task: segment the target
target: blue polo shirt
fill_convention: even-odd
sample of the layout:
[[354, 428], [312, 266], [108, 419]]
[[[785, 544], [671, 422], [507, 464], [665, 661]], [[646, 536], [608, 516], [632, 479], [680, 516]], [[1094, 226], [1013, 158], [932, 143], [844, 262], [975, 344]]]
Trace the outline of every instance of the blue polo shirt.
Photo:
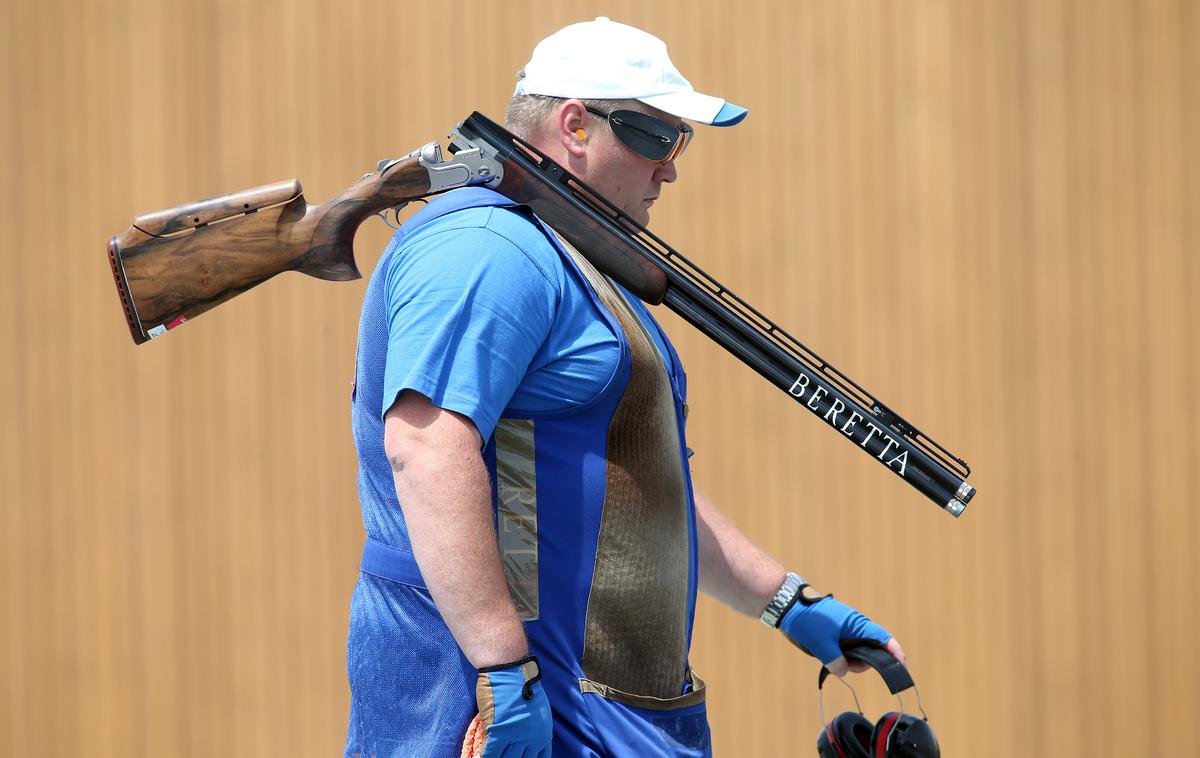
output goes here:
[[456, 211], [419, 226], [411, 236], [397, 235], [379, 263], [386, 268], [384, 287], [390, 324], [380, 412], [385, 414], [402, 390], [412, 389], [430, 398], [435, 405], [469, 416], [485, 441], [506, 408], [529, 414], [568, 409], [583, 404], [603, 388], [611, 376], [618, 357], [618, 342], [603, 316], [577, 282], [569, 279], [560, 257], [540, 230], [515, 208], [481, 207]]

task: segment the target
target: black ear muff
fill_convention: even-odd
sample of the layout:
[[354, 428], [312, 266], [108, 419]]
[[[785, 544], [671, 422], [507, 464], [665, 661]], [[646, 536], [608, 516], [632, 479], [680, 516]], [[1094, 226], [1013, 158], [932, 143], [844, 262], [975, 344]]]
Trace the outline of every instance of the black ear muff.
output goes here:
[[[855, 749], [861, 748], [863, 758], [867, 758], [869, 754], [871, 736], [873, 732], [870, 722], [861, 714], [852, 712], [840, 715], [834, 719], [835, 732], [839, 735], [840, 744], [851, 746]], [[851, 758], [858, 753], [848, 753], [847, 758]]]
[[940, 747], [932, 729], [926, 721], [911, 714], [895, 712], [889, 712], [878, 721], [872, 734], [870, 756], [878, 756], [882, 758], [940, 758]]
[[[817, 741], [818, 755], [822, 758], [940, 758], [940, 747], [927, 720], [900, 711], [888, 712], [873, 725], [861, 714], [861, 706], [859, 712], [843, 712], [824, 727]], [[881, 675], [891, 692], [899, 697], [900, 692], [909, 688], [917, 690], [906, 668], [880, 646], [862, 645], [860, 641], [857, 646], [843, 647], [845, 657], [865, 662]], [[822, 666], [818, 681], [819, 693], [830, 672]], [[825, 712], [821, 698], [822, 720]], [[920, 706], [919, 691], [916, 699]], [[852, 691], [853, 687], [843, 681]]]
[[888, 712], [876, 722], [871, 737], [870, 756], [886, 757], [889, 753], [890, 739], [897, 723], [903, 714], [896, 712]]
[[821, 758], [870, 758], [870, 742], [873, 730], [871, 722], [858, 712], [847, 712], [841, 714], [826, 725], [818, 739], [818, 753]]

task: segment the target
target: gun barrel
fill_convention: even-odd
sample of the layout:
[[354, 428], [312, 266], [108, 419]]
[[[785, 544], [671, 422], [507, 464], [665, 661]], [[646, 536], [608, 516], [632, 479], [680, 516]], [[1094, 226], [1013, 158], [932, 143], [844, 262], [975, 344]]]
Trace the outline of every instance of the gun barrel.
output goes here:
[[954, 498], [965, 483], [926, 453], [912, 438], [884, 420], [879, 413], [870, 410], [820, 372], [773, 347], [767, 337], [716, 308], [687, 283], [673, 281], [663, 303], [782, 390], [824, 422], [867, 452], [873, 458], [956, 517], [960, 515], [965, 504]]
[[[581, 212], [563, 215], [576, 229], [557, 229], [594, 263], [651, 304], [662, 303], [788, 394], [953, 516], [959, 516], [976, 491], [963, 480], [971, 473], [968, 465], [879, 402], [872, 395], [664, 242], [533, 147], [476, 111], [458, 126], [456, 138], [466, 144], [486, 143], [514, 165], [500, 189], [512, 199], [533, 205], [547, 197], [549, 187], [556, 197], [555, 207], [569, 205]], [[639, 275], [631, 284], [617, 267], [601, 267], [592, 256], [611, 261], [614, 248], [658, 269], [653, 277], [641, 275], [638, 266], [627, 266]], [[665, 290], [655, 286], [646, 298], [636, 285], [666, 280]], [[598, 251], [594, 239], [607, 240]], [[577, 233], [578, 240], [567, 235], [568, 230]]]

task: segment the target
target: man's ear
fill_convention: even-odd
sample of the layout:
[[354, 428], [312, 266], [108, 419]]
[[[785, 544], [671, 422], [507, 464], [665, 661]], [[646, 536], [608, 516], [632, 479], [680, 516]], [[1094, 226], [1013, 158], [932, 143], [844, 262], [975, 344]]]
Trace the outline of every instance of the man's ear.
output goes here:
[[555, 124], [558, 140], [568, 155], [580, 159], [586, 155], [586, 144], [587, 138], [586, 119], [587, 111], [581, 100], [571, 99], [563, 103], [557, 111]]

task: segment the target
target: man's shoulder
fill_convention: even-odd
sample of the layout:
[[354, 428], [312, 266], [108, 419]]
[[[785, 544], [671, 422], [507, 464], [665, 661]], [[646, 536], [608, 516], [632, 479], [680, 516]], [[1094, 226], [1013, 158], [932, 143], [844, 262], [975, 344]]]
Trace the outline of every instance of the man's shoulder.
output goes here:
[[397, 248], [397, 262], [407, 259], [409, 263], [426, 255], [443, 255], [446, 247], [454, 248], [457, 256], [504, 255], [520, 255], [531, 263], [551, 282], [562, 282], [565, 265], [560, 255], [541, 228], [534, 222], [528, 209], [523, 207], [485, 206], [458, 209], [421, 223], [419, 227], [404, 236]]
[[405, 236], [399, 247], [406, 248], [413, 247], [439, 235], [453, 233], [484, 238], [494, 235], [504, 239], [523, 249], [555, 252], [546, 236], [534, 221], [528, 209], [523, 207], [512, 208], [501, 206], [475, 206], [454, 210], [424, 222]]

